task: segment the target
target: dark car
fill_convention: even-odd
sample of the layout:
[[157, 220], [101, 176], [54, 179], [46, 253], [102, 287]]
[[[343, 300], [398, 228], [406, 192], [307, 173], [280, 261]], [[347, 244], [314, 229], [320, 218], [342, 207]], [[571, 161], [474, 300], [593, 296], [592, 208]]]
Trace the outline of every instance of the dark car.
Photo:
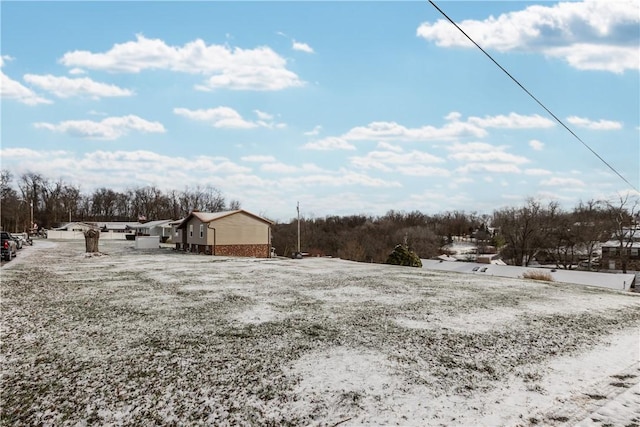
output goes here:
[[0, 246], [2, 258], [3, 260], [10, 261], [13, 257], [17, 256], [17, 246], [16, 242], [12, 239], [11, 235], [7, 232], [0, 232], [1, 241]]

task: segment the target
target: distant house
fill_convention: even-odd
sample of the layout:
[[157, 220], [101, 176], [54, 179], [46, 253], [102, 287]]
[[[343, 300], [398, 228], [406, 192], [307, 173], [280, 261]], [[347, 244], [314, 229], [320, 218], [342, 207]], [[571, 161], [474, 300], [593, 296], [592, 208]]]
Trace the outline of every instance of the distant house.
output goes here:
[[89, 230], [98, 228], [97, 224], [92, 223], [80, 222], [70, 222], [49, 231], [63, 231], [80, 232], [84, 232]]
[[602, 249], [602, 253], [601, 264], [602, 268], [612, 270], [623, 270], [622, 261], [625, 258], [627, 262], [626, 269], [631, 270], [640, 271], [640, 242], [636, 241], [625, 245], [624, 247], [620, 248], [620, 241], [611, 240], [603, 244]]
[[90, 229], [96, 229], [100, 231], [100, 239], [124, 240], [127, 234], [134, 232], [128, 227], [135, 227], [138, 222], [85, 222], [77, 221], [65, 224], [57, 228], [48, 231], [47, 236], [51, 239], [80, 239], [84, 238], [84, 232]]
[[[621, 270], [625, 269], [630, 270], [640, 271], [640, 228], [628, 228], [623, 230], [622, 239], [611, 240], [603, 244], [601, 249], [602, 251], [601, 264], [602, 268], [612, 270]], [[622, 266], [624, 261], [627, 266]]]
[[165, 241], [169, 239], [172, 235], [172, 220], [158, 220], [154, 221], [150, 221], [133, 225], [128, 225], [127, 228], [135, 231], [136, 235], [151, 236], [159, 236], [161, 241]]
[[271, 253], [271, 227], [274, 222], [244, 210], [233, 210], [229, 211], [211, 213], [194, 211], [181, 221], [175, 228], [173, 240], [178, 250], [216, 255], [255, 257], [269, 258]]
[[136, 226], [140, 224], [139, 222], [94, 222], [90, 223], [98, 226], [101, 232], [124, 233], [131, 233], [131, 228]]

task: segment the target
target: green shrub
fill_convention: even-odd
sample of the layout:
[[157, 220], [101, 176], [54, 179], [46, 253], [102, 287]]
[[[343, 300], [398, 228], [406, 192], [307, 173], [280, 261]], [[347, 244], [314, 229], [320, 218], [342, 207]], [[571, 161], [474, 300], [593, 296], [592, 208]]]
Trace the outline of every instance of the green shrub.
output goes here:
[[405, 245], [398, 244], [393, 251], [388, 257], [386, 261], [387, 264], [407, 266], [416, 267], [422, 267], [422, 263], [419, 257], [414, 252], [409, 250]]

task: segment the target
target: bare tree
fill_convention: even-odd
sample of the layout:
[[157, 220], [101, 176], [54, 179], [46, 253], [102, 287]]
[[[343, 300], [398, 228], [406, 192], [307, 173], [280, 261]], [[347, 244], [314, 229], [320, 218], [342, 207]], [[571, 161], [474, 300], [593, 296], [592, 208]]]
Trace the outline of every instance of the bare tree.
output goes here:
[[0, 225], [3, 230], [13, 230], [18, 231], [26, 228], [26, 220], [27, 218], [24, 212], [25, 203], [20, 201], [18, 194], [11, 186], [11, 182], [13, 178], [12, 174], [7, 170], [3, 169], [0, 173]]
[[610, 222], [608, 221], [607, 204], [601, 201], [591, 200], [585, 203], [581, 202], [573, 209], [573, 227], [576, 237], [581, 245], [587, 257], [587, 268], [591, 270], [593, 261], [593, 255], [601, 243], [610, 239], [613, 233]]
[[632, 198], [628, 195], [621, 196], [615, 204], [612, 202], [607, 202], [607, 208], [610, 224], [613, 231], [612, 237], [618, 244], [618, 255], [623, 273], [627, 273], [627, 269], [630, 255], [630, 250], [636, 240], [640, 240], [640, 232], [638, 228], [637, 220], [640, 215], [640, 200], [636, 197]]
[[494, 212], [493, 221], [494, 225], [499, 228], [501, 237], [505, 240], [502, 255], [513, 264], [520, 266], [528, 266], [539, 250], [550, 247], [549, 238], [554, 228], [554, 222], [558, 214], [559, 208], [557, 203], [552, 202], [545, 208], [536, 200], [528, 198], [525, 206], [518, 208], [504, 208]]

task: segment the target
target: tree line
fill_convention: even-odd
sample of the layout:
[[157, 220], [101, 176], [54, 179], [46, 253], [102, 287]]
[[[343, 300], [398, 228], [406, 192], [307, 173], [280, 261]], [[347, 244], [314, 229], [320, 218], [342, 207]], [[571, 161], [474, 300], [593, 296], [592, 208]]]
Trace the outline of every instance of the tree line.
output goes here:
[[[491, 215], [472, 212], [457, 211], [428, 215], [417, 211], [407, 212], [391, 211], [381, 216], [356, 215], [339, 217], [329, 216], [322, 218], [300, 218], [301, 250], [312, 256], [329, 255], [351, 260], [365, 262], [383, 263], [397, 244], [404, 244], [422, 258], [430, 258], [440, 255], [446, 245], [456, 240], [464, 240], [475, 243], [478, 254], [498, 252], [506, 263], [526, 267], [534, 260], [564, 268], [574, 268], [579, 261], [586, 260], [590, 269], [596, 252], [601, 243], [612, 240], [621, 248], [630, 248], [635, 240], [640, 240], [640, 232], [634, 228], [640, 223], [640, 205], [637, 199], [623, 197], [615, 202], [599, 201], [581, 202], [570, 210], [563, 210], [556, 201], [545, 204], [529, 197], [522, 207], [506, 207], [495, 210]], [[287, 255], [297, 250], [297, 219], [293, 219], [288, 223], [275, 224], [273, 235], [273, 244], [280, 254]], [[627, 256], [621, 260], [625, 272], [629, 251], [619, 251]]]
[[[601, 242], [615, 240], [620, 248], [629, 248], [640, 235], [628, 232], [640, 223], [640, 203], [637, 197], [621, 197], [613, 202], [595, 200], [581, 202], [571, 209], [562, 209], [557, 202], [542, 203], [529, 197], [522, 206], [496, 209], [492, 214], [460, 211], [446, 212], [430, 215], [417, 211], [408, 212], [390, 211], [381, 216], [357, 215], [300, 218], [301, 250], [312, 255], [329, 255], [356, 261], [383, 263], [397, 244], [404, 244], [423, 259], [439, 255], [447, 244], [460, 239], [476, 242], [478, 253], [498, 252], [509, 265], [527, 266], [534, 260], [554, 264], [561, 268], [570, 268], [586, 258], [589, 264]], [[53, 180], [36, 173], [25, 173], [16, 178], [7, 170], [2, 170], [0, 176], [0, 219], [3, 230], [27, 231], [32, 218], [42, 228], [52, 228], [68, 221], [128, 221], [183, 218], [194, 210], [213, 212], [240, 208], [240, 201], [228, 201], [218, 189], [209, 186], [163, 191], [154, 186], [134, 187], [122, 192], [103, 187], [88, 194], [82, 193], [79, 186], [59, 179]], [[289, 256], [297, 250], [298, 220], [294, 218], [287, 222], [273, 224], [272, 243], [279, 255]]]
[[2, 170], [0, 174], [0, 185], [1, 207], [0, 219], [3, 229], [13, 231], [28, 231], [32, 220], [40, 227], [49, 229], [71, 221], [101, 222], [106, 221], [136, 221], [143, 218], [148, 220], [165, 219], [176, 219], [184, 217], [194, 210], [213, 212], [240, 208], [240, 203], [235, 200], [228, 201], [219, 190], [211, 186], [188, 188], [181, 190], [162, 191], [154, 185], [134, 187], [121, 192], [104, 187], [99, 188], [88, 194], [82, 193], [79, 186], [66, 182], [61, 179], [53, 180], [36, 173], [25, 173], [15, 179], [9, 170]]

